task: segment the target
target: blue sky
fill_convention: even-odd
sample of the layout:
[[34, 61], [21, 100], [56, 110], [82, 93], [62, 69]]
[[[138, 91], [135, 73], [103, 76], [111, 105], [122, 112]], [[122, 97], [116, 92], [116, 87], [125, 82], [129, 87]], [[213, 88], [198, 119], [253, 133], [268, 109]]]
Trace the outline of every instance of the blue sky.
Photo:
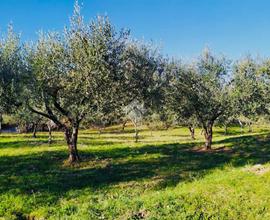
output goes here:
[[[152, 40], [163, 48], [163, 52], [168, 55], [186, 59], [198, 55], [204, 47], [208, 46], [216, 53], [222, 53], [234, 59], [242, 56], [248, 53], [255, 55], [270, 56], [270, 0], [84, 0], [83, 1], [83, 8], [82, 12], [86, 20], [93, 19], [94, 16], [98, 14], [102, 15], [107, 14], [110, 18], [117, 28], [130, 28], [132, 35], [138, 39]], [[24, 40], [34, 40], [38, 37], [36, 34], [38, 30], [60, 30], [67, 24], [72, 13], [74, 0], [0, 0], [0, 32], [5, 31], [8, 23], [12, 22], [17, 32], [21, 32]]]

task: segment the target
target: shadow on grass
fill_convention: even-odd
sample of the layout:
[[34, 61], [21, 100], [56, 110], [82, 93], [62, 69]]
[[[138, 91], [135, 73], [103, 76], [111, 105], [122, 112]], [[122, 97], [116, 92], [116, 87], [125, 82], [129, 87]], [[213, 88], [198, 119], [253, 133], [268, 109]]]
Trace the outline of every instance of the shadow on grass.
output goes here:
[[[145, 145], [141, 147], [129, 147], [115, 148], [107, 150], [97, 150], [93, 151], [89, 150], [81, 152], [84, 163], [92, 162], [91, 166], [87, 166], [82, 169], [62, 166], [63, 162], [67, 157], [66, 151], [49, 151], [27, 155], [15, 156], [0, 156], [0, 194], [9, 191], [16, 193], [30, 195], [35, 193], [43, 198], [46, 197], [45, 201], [56, 202], [64, 194], [70, 190], [88, 188], [95, 189], [108, 187], [113, 184], [131, 181], [138, 181], [148, 179], [159, 179], [158, 183], [155, 187], [160, 188], [172, 186], [184, 181], [191, 181], [194, 177], [198, 178], [204, 175], [211, 169], [224, 166], [227, 162], [235, 166], [242, 166], [248, 163], [267, 163], [270, 159], [270, 145], [269, 138], [265, 135], [248, 135], [250, 136], [234, 137], [228, 138], [224, 140], [215, 142], [214, 144], [230, 146], [233, 150], [229, 152], [195, 152], [190, 149], [202, 143], [196, 143], [152, 145]], [[18, 147], [16, 142], [12, 143]], [[18, 144], [22, 144], [21, 140]]]
[[34, 139], [29, 139], [27, 140], [10, 141], [6, 142], [0, 142], [0, 149], [7, 148], [17, 148], [34, 147], [38, 147], [44, 144], [48, 144], [48, 140]]
[[[241, 132], [241, 128], [239, 127], [240, 128], [233, 127], [235, 128], [228, 128], [227, 132], [224, 131], [226, 130], [221, 128], [219, 129], [214, 131], [214, 133], [222, 136], [237, 135], [243, 135], [248, 134], [252, 135], [252, 133], [255, 134], [252, 132], [248, 131], [248, 128], [244, 128]], [[267, 129], [260, 129], [259, 133], [266, 133], [270, 131]]]
[[228, 138], [218, 142], [214, 142], [217, 143], [226, 145], [228, 144], [233, 149], [233, 153], [230, 156], [230, 163], [231, 161], [234, 166], [242, 166], [248, 163], [253, 164], [261, 163], [262, 164], [270, 161], [270, 138], [269, 134], [265, 133], [266, 134], [254, 135], [249, 135], [237, 137]]
[[[18, 149], [29, 148], [29, 147], [33, 148], [37, 148], [43, 145], [48, 145], [48, 147], [53, 147], [66, 146], [66, 141], [64, 140], [59, 140], [53, 139], [51, 144], [49, 146], [48, 144], [48, 140], [44, 139], [36, 138], [30, 138], [26, 140], [21, 139], [16, 141], [0, 142], [0, 149], [9, 148]], [[83, 138], [80, 137], [79, 140], [78, 146], [82, 145], [91, 146], [105, 146], [117, 144], [116, 142], [108, 141], [104, 140], [98, 141], [93, 141], [90, 143], [89, 144], [89, 139]], [[120, 143], [122, 142], [117, 142]], [[1, 156], [0, 159], [1, 161]]]

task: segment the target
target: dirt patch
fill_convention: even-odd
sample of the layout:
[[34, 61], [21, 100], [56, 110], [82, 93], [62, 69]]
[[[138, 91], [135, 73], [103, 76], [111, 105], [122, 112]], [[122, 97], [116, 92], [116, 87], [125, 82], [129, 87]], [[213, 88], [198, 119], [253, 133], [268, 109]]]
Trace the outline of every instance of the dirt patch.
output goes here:
[[140, 210], [139, 212], [135, 213], [132, 214], [131, 218], [134, 219], [143, 219], [147, 218], [148, 214], [149, 213], [145, 210]]
[[193, 147], [191, 150], [192, 152], [211, 153], [220, 153], [218, 152], [225, 153], [232, 153], [233, 151], [233, 149], [228, 147], [223, 146], [221, 147], [209, 149], [205, 149], [207, 148], [204, 146], [195, 146], [197, 147]]
[[257, 164], [253, 166], [248, 168], [245, 168], [246, 171], [251, 172], [258, 175], [262, 175], [270, 171], [270, 167], [266, 167], [260, 164]]

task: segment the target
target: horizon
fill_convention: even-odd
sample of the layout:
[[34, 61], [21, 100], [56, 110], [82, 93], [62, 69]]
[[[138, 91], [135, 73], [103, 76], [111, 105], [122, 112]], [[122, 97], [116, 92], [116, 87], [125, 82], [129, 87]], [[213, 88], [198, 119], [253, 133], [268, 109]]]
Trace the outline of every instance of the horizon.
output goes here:
[[[180, 1], [175, 0], [161, 1], [150, 0], [146, 1], [141, 0], [130, 2], [123, 0], [118, 0], [116, 4], [110, 1], [104, 0], [86, 0], [78, 2], [82, 7], [82, 14], [86, 22], [92, 20], [98, 15], [107, 15], [117, 30], [124, 28], [130, 29], [132, 37], [140, 40], [151, 41], [162, 48], [162, 53], [171, 57], [186, 59], [191, 59], [199, 55], [204, 48], [208, 47], [216, 54], [222, 54], [234, 60], [242, 57], [248, 54], [255, 56], [265, 57], [270, 56], [270, 44], [266, 43], [270, 36], [270, 28], [268, 28], [268, 19], [270, 22], [270, 2], [264, 0], [256, 1], [250, 0], [244, 1], [222, 0], [218, 2], [214, 0], [200, 1], [193, 0], [189, 1], [182, 0]], [[2, 34], [7, 31], [7, 26], [11, 21], [16, 32], [21, 34], [23, 41], [37, 40], [37, 31], [60, 31], [69, 24], [69, 19], [73, 12], [74, 0], [60, 0], [56, 2], [51, 0], [31, 0], [27, 1], [5, 0], [0, 0], [0, 12], [2, 16], [0, 23], [0, 33]]]

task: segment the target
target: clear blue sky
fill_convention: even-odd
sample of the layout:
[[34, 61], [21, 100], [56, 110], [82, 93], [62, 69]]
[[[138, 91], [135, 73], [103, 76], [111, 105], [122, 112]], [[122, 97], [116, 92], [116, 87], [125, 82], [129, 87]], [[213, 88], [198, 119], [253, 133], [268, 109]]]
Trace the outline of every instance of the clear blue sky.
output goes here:
[[[206, 45], [218, 53], [222, 53], [232, 58], [237, 58], [248, 53], [255, 54], [260, 54], [263, 56], [270, 56], [270, 0], [83, 0], [83, 1], [83, 8], [82, 12], [86, 20], [90, 20], [97, 14], [107, 14], [118, 28], [130, 28], [133, 36], [139, 39], [152, 40], [158, 44], [162, 45], [164, 53], [172, 56], [188, 58], [197, 55]], [[68, 24], [68, 20], [72, 13], [74, 0], [0, 0], [0, 32], [5, 31], [8, 23], [12, 21], [16, 31], [21, 32], [24, 40], [37, 39], [36, 34], [38, 30], [61, 30], [63, 26]]]

